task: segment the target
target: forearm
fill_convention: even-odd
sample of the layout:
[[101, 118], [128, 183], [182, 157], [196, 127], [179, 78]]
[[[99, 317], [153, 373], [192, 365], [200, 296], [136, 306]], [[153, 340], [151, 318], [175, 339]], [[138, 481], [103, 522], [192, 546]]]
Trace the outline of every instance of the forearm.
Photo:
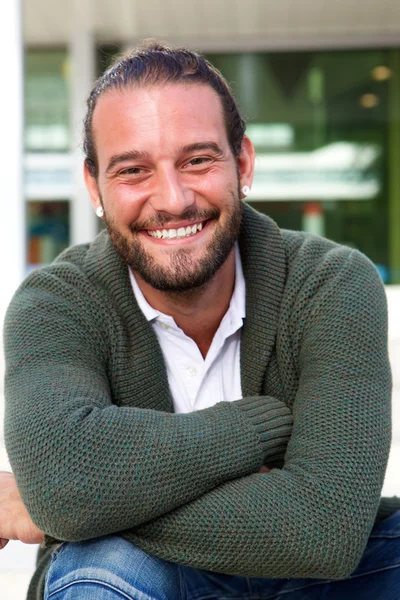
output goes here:
[[337, 483], [332, 481], [330, 490], [325, 482], [301, 470], [274, 470], [267, 474], [256, 474], [225, 484], [186, 506], [128, 533], [126, 537], [147, 552], [173, 562], [187, 564], [196, 568], [238, 575], [271, 578], [311, 577], [316, 578], [341, 578], [351, 573], [359, 562], [371, 528], [377, 501], [377, 494], [352, 494], [343, 502]]
[[[270, 417], [272, 433], [270, 443], [263, 448], [258, 431], [247, 416], [232, 403], [223, 403], [210, 409], [186, 415], [177, 415], [148, 410], [91, 404], [74, 395], [75, 408], [66, 400], [49, 412], [37, 398], [33, 404], [36, 408], [35, 418], [22, 420], [23, 409], [18, 410], [18, 393], [7, 401], [12, 405], [6, 420], [6, 437], [10, 460], [24, 501], [34, 521], [42, 530], [56, 538], [74, 540], [96, 537], [129, 528], [153, 519], [191, 501], [224, 482], [258, 471], [263, 462], [285, 447], [291, 431], [291, 419], [288, 408], [276, 401]], [[55, 387], [51, 375], [46, 385]]]

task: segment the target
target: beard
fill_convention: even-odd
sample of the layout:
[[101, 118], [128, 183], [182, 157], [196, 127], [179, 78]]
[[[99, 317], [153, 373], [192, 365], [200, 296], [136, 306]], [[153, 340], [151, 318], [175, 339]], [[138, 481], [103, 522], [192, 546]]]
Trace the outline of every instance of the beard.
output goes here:
[[104, 221], [111, 240], [116, 250], [133, 271], [137, 273], [141, 278], [155, 289], [169, 293], [187, 294], [202, 288], [211, 280], [227, 259], [238, 237], [242, 218], [243, 205], [237, 192], [230, 191], [231, 202], [227, 204], [225, 223], [219, 223], [221, 212], [218, 208], [207, 210], [188, 208], [178, 219], [198, 222], [213, 219], [216, 223], [212, 237], [206, 246], [201, 256], [193, 256], [193, 250], [189, 247], [178, 248], [173, 251], [169, 247], [169, 265], [158, 265], [156, 258], [142, 245], [140, 230], [157, 227], [161, 229], [170, 222], [176, 221], [176, 217], [168, 216], [163, 212], [155, 215], [144, 223], [133, 223], [130, 228], [132, 234], [128, 237], [122, 234], [104, 211]]

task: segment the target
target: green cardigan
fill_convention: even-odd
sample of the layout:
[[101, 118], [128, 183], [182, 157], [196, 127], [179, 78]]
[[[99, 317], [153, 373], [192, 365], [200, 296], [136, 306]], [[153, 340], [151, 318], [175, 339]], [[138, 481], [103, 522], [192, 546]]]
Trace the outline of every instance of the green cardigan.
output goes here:
[[[15, 294], [5, 321], [6, 393], [5, 443], [22, 497], [35, 523], [47, 534], [47, 550], [43, 550], [28, 598], [42, 598], [43, 575], [53, 540], [81, 540], [118, 532], [145, 551], [171, 561], [220, 572], [263, 577], [310, 577], [339, 578], [347, 575], [357, 566], [376, 517], [390, 444], [391, 379], [387, 348], [387, 317], [385, 293], [375, 267], [359, 252], [309, 234], [280, 230], [273, 221], [246, 206], [239, 240], [246, 285], [246, 313], [241, 342], [241, 378], [244, 401], [220, 403], [211, 408], [184, 415], [174, 415], [163, 358], [156, 337], [136, 303], [125, 265], [104, 232], [90, 244], [69, 248], [51, 265], [31, 273]], [[381, 517], [400, 506], [394, 501], [382, 505]], [[263, 462], [273, 468], [268, 474], [258, 473]]]

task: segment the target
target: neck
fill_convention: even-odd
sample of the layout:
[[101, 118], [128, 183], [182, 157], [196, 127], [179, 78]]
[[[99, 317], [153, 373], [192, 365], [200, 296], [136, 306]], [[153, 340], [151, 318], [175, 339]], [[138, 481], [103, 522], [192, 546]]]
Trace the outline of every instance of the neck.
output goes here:
[[209, 349], [213, 338], [219, 326], [221, 321], [228, 309], [234, 288], [235, 280], [235, 254], [233, 248], [226, 261], [211, 280], [199, 289], [190, 290], [186, 293], [163, 292], [154, 288], [143, 280], [135, 271], [134, 273], [137, 283], [148, 303], [155, 309], [174, 318], [177, 325], [185, 334], [193, 339], [198, 346], [204, 359]]

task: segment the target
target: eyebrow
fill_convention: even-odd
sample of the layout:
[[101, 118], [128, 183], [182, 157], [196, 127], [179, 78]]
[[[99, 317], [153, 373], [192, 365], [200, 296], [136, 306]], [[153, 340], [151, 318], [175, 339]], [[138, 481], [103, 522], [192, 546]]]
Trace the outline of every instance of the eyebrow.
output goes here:
[[114, 168], [117, 165], [124, 162], [143, 159], [150, 157], [148, 153], [143, 151], [128, 151], [123, 153], [114, 155], [111, 157], [106, 170], [106, 173], [110, 173]]
[[[119, 154], [113, 155], [110, 159], [106, 171], [107, 174], [111, 172], [118, 164], [125, 162], [149, 158], [149, 153], [144, 151], [136, 151], [132, 150]], [[210, 141], [198, 142], [186, 145], [180, 148], [180, 154], [186, 154], [195, 151], [211, 150], [214, 153], [219, 156], [223, 155], [223, 150], [219, 147], [217, 143]]]
[[208, 141], [204, 142], [199, 142], [183, 146], [180, 150], [181, 153], [184, 154], [194, 151], [210, 150], [217, 155], [223, 155], [223, 151], [218, 145], [218, 144], [212, 141]]

